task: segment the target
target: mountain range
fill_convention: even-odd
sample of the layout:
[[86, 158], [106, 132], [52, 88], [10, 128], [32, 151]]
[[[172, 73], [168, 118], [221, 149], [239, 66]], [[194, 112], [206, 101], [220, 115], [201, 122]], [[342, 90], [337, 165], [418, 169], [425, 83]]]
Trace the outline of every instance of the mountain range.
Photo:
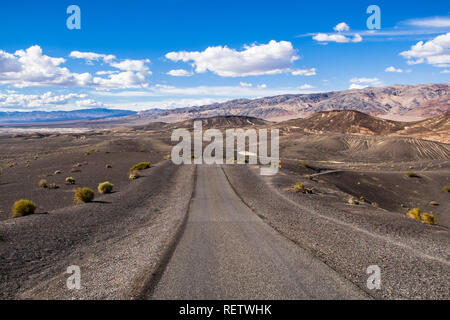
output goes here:
[[108, 118], [123, 117], [137, 114], [133, 111], [108, 109], [104, 108], [95, 108], [93, 109], [88, 109], [69, 111], [52, 111], [48, 112], [44, 111], [20, 112], [0, 112], [0, 124], [16, 124], [21, 123], [26, 124], [44, 122], [52, 122], [71, 121], [82, 120], [101, 119]]
[[0, 125], [22, 123], [26, 124], [41, 123], [52, 123], [72, 121], [88, 120], [85, 126], [93, 128], [99, 127], [104, 128], [125, 125], [145, 125], [151, 122], [160, 122], [171, 123], [200, 118], [208, 118], [218, 116], [242, 116], [278, 122], [299, 118], [306, 118], [318, 112], [341, 110], [353, 110], [384, 119], [400, 121], [417, 121], [438, 116], [450, 110], [450, 84], [401, 85], [311, 94], [293, 94], [255, 99], [242, 99], [202, 106], [173, 109], [152, 109], [138, 113], [131, 111], [107, 109], [91, 109], [71, 111], [36, 112], [0, 112]]

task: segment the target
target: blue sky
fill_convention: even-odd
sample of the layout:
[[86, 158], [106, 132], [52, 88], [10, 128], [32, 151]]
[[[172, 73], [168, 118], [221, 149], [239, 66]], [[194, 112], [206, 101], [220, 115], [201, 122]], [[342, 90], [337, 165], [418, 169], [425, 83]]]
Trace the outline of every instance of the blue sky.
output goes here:
[[[162, 1], [40, 1], [19, 0], [0, 3], [0, 111], [67, 110], [100, 107], [140, 110], [156, 107], [169, 108], [199, 105], [239, 98], [252, 98], [289, 93], [305, 93], [352, 89], [395, 84], [448, 83], [450, 76], [450, 6], [447, 1], [274, 1], [229, 0], [225, 1], [172, 0]], [[366, 8], [374, 3], [381, 9], [381, 30], [368, 30]], [[81, 30], [69, 30], [66, 25], [68, 6], [74, 4], [81, 8]]]

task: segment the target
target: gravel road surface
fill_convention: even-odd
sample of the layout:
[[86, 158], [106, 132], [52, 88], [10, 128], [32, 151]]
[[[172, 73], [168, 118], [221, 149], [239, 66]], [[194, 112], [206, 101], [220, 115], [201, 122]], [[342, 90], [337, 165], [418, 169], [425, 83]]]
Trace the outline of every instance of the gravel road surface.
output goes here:
[[367, 298], [366, 294], [307, 252], [277, 232], [266, 224], [243, 203], [228, 183], [221, 166], [205, 166], [198, 166], [196, 188], [190, 207], [188, 221], [184, 232], [157, 286], [148, 292], [148, 298], [155, 299], [342, 299]]

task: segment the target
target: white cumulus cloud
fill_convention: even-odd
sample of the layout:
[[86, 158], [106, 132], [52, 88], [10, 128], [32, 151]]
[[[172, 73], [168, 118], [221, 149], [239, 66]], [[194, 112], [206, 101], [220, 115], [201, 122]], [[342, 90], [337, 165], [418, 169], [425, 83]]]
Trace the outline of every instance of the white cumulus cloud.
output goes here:
[[349, 89], [362, 89], [370, 86], [375, 87], [381, 86], [384, 84], [377, 78], [372, 78], [362, 77], [360, 78], [352, 78], [350, 81], [351, 85], [350, 85]]
[[175, 62], [181, 61], [186, 62], [191, 62], [197, 73], [203, 73], [210, 71], [222, 77], [230, 77], [251, 76], [273, 74], [279, 74], [285, 72], [289, 72], [293, 62], [299, 59], [295, 50], [291, 42], [271, 40], [268, 44], [245, 46], [244, 50], [240, 51], [223, 46], [209, 47], [205, 50], [201, 52], [197, 51], [193, 52], [182, 51], [178, 52], [171, 52], [166, 54], [166, 58]]
[[364, 41], [360, 34], [357, 33], [353, 34], [353, 38], [349, 36], [342, 33], [347, 33], [351, 30], [348, 24], [342, 21], [333, 28], [336, 33], [318, 33], [313, 36], [313, 40], [326, 44], [329, 42], [342, 43], [351, 43], [349, 42], [356, 43]]
[[426, 42], [420, 41], [414, 45], [409, 50], [401, 52], [400, 55], [407, 59], [407, 64], [416, 64], [427, 63], [434, 66], [439, 67], [446, 67], [450, 65], [450, 33], [446, 33], [438, 36], [433, 39]]
[[74, 93], [58, 95], [52, 92], [48, 92], [41, 94], [22, 94], [10, 91], [5, 93], [0, 93], [0, 107], [9, 110], [27, 110], [60, 108], [61, 106], [72, 105], [82, 107], [102, 106], [103, 104], [94, 100], [88, 99], [86, 94], [80, 94]]
[[83, 59], [90, 63], [93, 61], [97, 61], [102, 60], [106, 63], [110, 63], [116, 59], [116, 56], [112, 55], [98, 54], [99, 53], [88, 52], [72, 51], [69, 56], [73, 58], [82, 59]]
[[170, 70], [167, 74], [172, 76], [179, 77], [184, 77], [190, 76], [194, 75], [190, 72], [186, 70], [182, 69], [176, 69], [174, 70]]
[[307, 84], [303, 84], [305, 85], [302, 85], [298, 88], [301, 90], [305, 90], [314, 88], [314, 86]]
[[342, 22], [340, 23], [333, 28], [336, 32], [350, 31], [350, 27], [344, 22]]
[[391, 67], [387, 67], [385, 70], [385, 72], [398, 73], [403, 73], [404, 70], [400, 68], [396, 68], [393, 66], [389, 66]]
[[48, 86], [83, 86], [88, 84], [93, 79], [89, 73], [72, 73], [66, 68], [59, 66], [67, 61], [63, 58], [55, 58], [43, 55], [42, 50], [39, 46], [35, 45], [25, 50], [19, 50], [12, 54], [0, 50], [0, 84], [12, 85], [19, 88], [37, 86], [43, 87]]

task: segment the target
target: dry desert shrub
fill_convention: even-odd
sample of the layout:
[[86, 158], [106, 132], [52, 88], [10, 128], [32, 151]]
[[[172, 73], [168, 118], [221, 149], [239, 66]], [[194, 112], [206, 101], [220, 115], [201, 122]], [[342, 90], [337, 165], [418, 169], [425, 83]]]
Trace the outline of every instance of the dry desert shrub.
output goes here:
[[107, 194], [112, 192], [114, 185], [109, 182], [103, 182], [98, 185], [98, 189], [99, 193], [103, 194]]
[[421, 214], [421, 212], [419, 208], [414, 208], [408, 212], [407, 215], [410, 218], [420, 221], [422, 221]]
[[95, 196], [94, 192], [92, 189], [88, 188], [78, 188], [74, 190], [74, 199], [75, 203], [88, 203], [93, 201]]
[[407, 172], [405, 175], [410, 178], [419, 178], [419, 177], [416, 173], [412, 172]]
[[130, 180], [135, 180], [139, 178], [140, 176], [140, 175], [139, 171], [135, 170], [134, 170], [130, 172], [129, 177]]
[[142, 162], [140, 163], [135, 165], [129, 170], [132, 171], [137, 171], [135, 170], [139, 171], [144, 170], [150, 168], [150, 162]]
[[13, 206], [11, 213], [13, 218], [23, 217], [24, 216], [30, 215], [35, 213], [37, 207], [35, 203], [31, 201], [22, 199], [22, 200], [17, 201]]
[[436, 224], [436, 219], [433, 214], [423, 213], [422, 216], [422, 222], [424, 223], [428, 223], [426, 224], [432, 225]]
[[73, 185], [76, 183], [75, 179], [72, 177], [67, 177], [65, 180], [66, 184]]
[[47, 180], [43, 179], [41, 179], [38, 184], [40, 188], [47, 188], [48, 186]]

